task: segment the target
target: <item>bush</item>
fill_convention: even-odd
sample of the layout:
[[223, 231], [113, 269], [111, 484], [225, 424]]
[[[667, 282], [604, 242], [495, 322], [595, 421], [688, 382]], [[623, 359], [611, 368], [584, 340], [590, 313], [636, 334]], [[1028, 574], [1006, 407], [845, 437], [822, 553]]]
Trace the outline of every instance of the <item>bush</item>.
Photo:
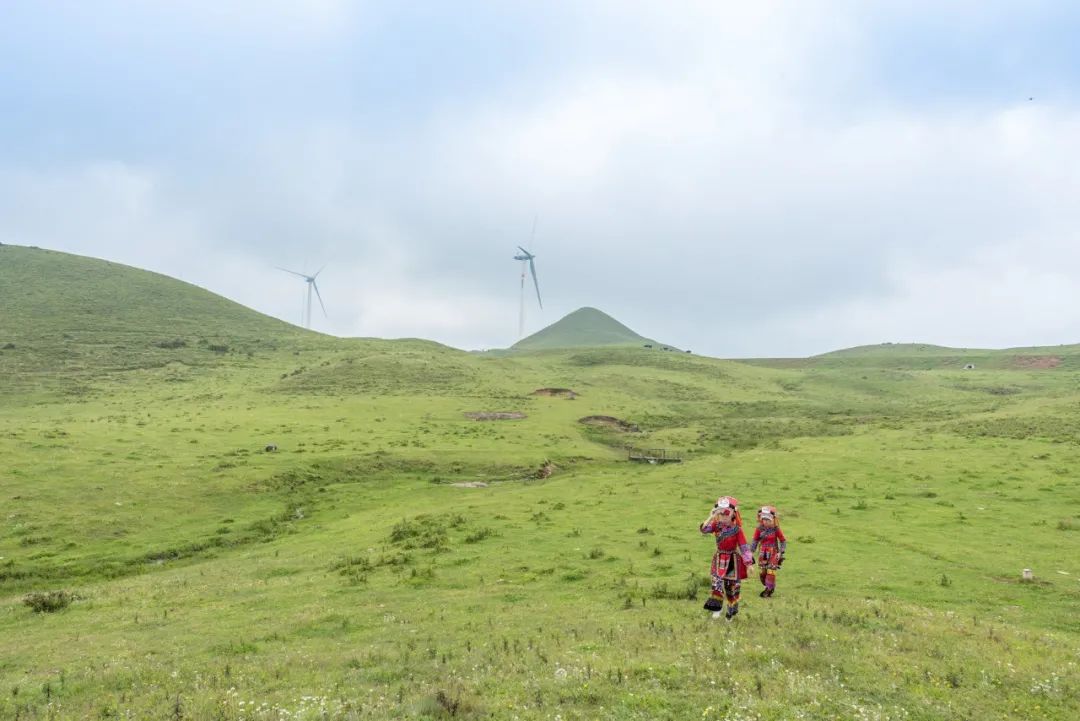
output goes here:
[[32, 592], [23, 598], [23, 604], [31, 608], [34, 612], [41, 613], [50, 613], [58, 611], [69, 606], [72, 601], [76, 599], [76, 595], [64, 590], [56, 590], [58, 591], [36, 592]]
[[157, 347], [165, 349], [179, 349], [187, 346], [187, 342], [185, 340], [178, 338], [160, 341], [155, 344]]
[[418, 710], [422, 716], [433, 718], [440, 718], [455, 717], [475, 714], [478, 710], [476, 703], [459, 689], [448, 691], [440, 689], [432, 696], [426, 697], [420, 702]]
[[423, 528], [422, 523], [412, 522], [402, 518], [402, 521], [394, 526], [391, 531], [389, 539], [391, 543], [399, 544], [422, 534]]
[[[443, 550], [449, 541], [444, 525], [437, 525], [431, 524], [427, 515], [422, 515], [411, 521], [404, 519], [392, 528], [389, 539], [391, 543], [401, 545], [407, 549], [424, 548], [428, 549]], [[443, 520], [445, 524], [454, 527], [460, 526], [464, 519], [458, 515]]]
[[706, 577], [702, 583], [702, 577], [694, 573], [690, 573], [682, 586], [670, 587], [663, 581], [652, 588], [650, 596], [655, 599], [680, 600], [696, 600], [701, 587], [711, 587], [711, 581]]
[[491, 536], [495, 535], [494, 531], [490, 528], [485, 527], [476, 530], [468, 535], [464, 539], [466, 543], [475, 543]]

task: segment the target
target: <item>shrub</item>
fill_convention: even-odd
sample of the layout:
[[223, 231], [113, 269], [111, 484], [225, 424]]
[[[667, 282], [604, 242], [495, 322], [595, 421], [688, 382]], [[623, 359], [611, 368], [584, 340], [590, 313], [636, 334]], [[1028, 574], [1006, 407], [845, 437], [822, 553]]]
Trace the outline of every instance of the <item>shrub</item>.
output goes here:
[[390, 535], [390, 541], [395, 544], [404, 542], [421, 534], [423, 530], [422, 523], [412, 522], [404, 519], [392, 528]]
[[371, 570], [372, 565], [369, 559], [364, 556], [343, 556], [330, 565], [331, 570], [335, 570], [339, 571], [340, 575], [347, 575], [351, 570], [356, 569], [363, 571]]
[[496, 534], [491, 528], [484, 527], [476, 530], [468, 535], [464, 539], [466, 543], [475, 543]]
[[23, 599], [23, 604], [31, 608], [34, 612], [41, 613], [50, 613], [58, 611], [69, 606], [72, 601], [76, 599], [75, 595], [65, 590], [56, 590], [58, 591], [37, 592], [33, 592], [27, 595]]
[[155, 344], [157, 347], [165, 349], [179, 349], [187, 346], [187, 342], [185, 340], [178, 338], [160, 341]]
[[473, 715], [478, 709], [477, 705], [459, 689], [448, 691], [440, 689], [433, 696], [423, 699], [419, 705], [419, 711], [422, 716], [437, 718], [456, 717], [460, 715]]
[[460, 516], [454, 516], [443, 520], [441, 525], [434, 525], [430, 523], [430, 516], [422, 515], [411, 521], [404, 519], [393, 527], [390, 534], [391, 543], [402, 545], [406, 549], [422, 548], [440, 550], [444, 549], [448, 542], [446, 526], [457, 527], [464, 522], [464, 518]]

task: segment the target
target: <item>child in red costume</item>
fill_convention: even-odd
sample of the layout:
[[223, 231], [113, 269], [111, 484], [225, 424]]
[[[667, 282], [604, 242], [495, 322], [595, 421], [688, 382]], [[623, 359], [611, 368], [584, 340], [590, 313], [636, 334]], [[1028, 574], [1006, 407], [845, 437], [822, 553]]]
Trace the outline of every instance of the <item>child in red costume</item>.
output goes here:
[[730, 620], [737, 614], [742, 581], [747, 575], [747, 567], [754, 562], [742, 528], [737, 499], [725, 495], [718, 500], [711, 514], [699, 527], [702, 534], [714, 534], [716, 541], [716, 551], [711, 565], [712, 587], [711, 595], [704, 605], [705, 609], [713, 611], [716, 618], [723, 609], [725, 596], [728, 604], [726, 619]]
[[776, 580], [776, 573], [783, 562], [786, 549], [786, 539], [779, 525], [778, 512], [774, 506], [763, 506], [758, 513], [758, 525], [753, 535], [752, 552], [759, 550], [758, 564], [760, 569], [760, 580], [764, 587], [759, 596], [767, 598], [772, 596], [775, 590]]

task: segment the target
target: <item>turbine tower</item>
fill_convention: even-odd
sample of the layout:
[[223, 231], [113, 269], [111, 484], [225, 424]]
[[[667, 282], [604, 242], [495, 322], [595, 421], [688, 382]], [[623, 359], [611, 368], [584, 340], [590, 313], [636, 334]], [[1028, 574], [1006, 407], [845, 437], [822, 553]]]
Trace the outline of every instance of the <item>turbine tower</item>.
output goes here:
[[538, 285], [537, 277], [534, 260], [536, 256], [520, 246], [518, 247], [521, 252], [520, 256], [515, 254], [514, 259], [522, 262], [521, 270], [520, 285], [519, 326], [519, 338], [524, 336], [525, 310], [525, 300], [526, 270], [530, 271], [537, 297], [539, 307], [542, 309], [542, 302]]
[[310, 329], [311, 325], [312, 295], [313, 290], [319, 302], [325, 316], [328, 317], [320, 294], [317, 285], [316, 279], [325, 267], [322, 268], [313, 275], [309, 275], [280, 267], [275, 268], [303, 278], [307, 284], [307, 289], [303, 311], [303, 322], [305, 328]]

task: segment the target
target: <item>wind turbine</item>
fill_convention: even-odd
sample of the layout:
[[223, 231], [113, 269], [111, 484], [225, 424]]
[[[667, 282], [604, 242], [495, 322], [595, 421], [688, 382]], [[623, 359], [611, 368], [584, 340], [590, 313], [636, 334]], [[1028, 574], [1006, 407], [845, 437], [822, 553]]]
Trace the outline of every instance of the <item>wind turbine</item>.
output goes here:
[[[520, 287], [519, 324], [519, 338], [524, 336], [525, 305], [526, 270], [531, 272], [533, 283], [536, 293], [540, 310], [543, 307], [538, 284], [534, 260], [536, 256], [532, 253], [518, 245], [521, 255], [515, 255], [513, 259], [522, 261]], [[534, 218], [533, 231], [533, 236], [535, 236], [535, 220]]]
[[328, 317], [316, 281], [317, 276], [321, 273], [325, 266], [311, 276], [291, 270], [275, 266], [278, 269], [303, 278], [307, 284], [307, 290], [303, 313], [304, 328], [311, 329], [312, 290], [319, 300], [324, 316]]

